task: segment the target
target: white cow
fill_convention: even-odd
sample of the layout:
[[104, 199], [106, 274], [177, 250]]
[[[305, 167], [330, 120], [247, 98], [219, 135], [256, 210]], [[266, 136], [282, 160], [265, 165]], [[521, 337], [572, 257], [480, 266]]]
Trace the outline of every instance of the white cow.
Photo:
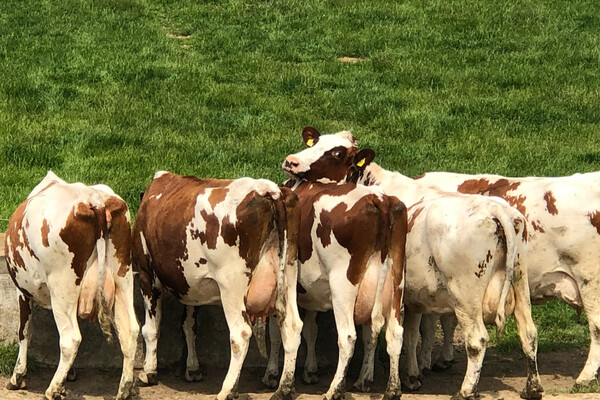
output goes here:
[[466, 374], [457, 398], [474, 398], [477, 394], [477, 387], [488, 337], [484, 323], [495, 323], [501, 333], [507, 315], [514, 310], [523, 349], [528, 361], [528, 373], [526, 387], [521, 396], [528, 398], [540, 398], [543, 390], [540, 384], [536, 361], [537, 331], [531, 317], [529, 290], [527, 283], [527, 238], [525, 217], [501, 199], [494, 200], [483, 197], [449, 193], [427, 187], [396, 172], [388, 171], [371, 162], [375, 153], [369, 149], [358, 151], [354, 137], [348, 132], [321, 136], [314, 128], [307, 127], [302, 134], [308, 148], [286, 158], [282, 168], [296, 177], [312, 180], [354, 181], [368, 185], [378, 185], [388, 194], [400, 197], [408, 206], [408, 230], [406, 253], [405, 322], [407, 351], [409, 356], [409, 385], [418, 386], [416, 380], [419, 373], [416, 357], [419, 313], [455, 313], [464, 333], [468, 362]]
[[581, 174], [566, 177], [546, 178], [529, 177], [521, 178], [508, 178], [496, 175], [469, 175], [439, 172], [432, 172], [415, 179], [419, 183], [426, 186], [434, 186], [448, 191], [501, 197], [526, 216], [528, 222], [529, 266], [529, 285], [532, 303], [539, 304], [551, 299], [561, 299], [578, 311], [585, 310], [588, 319], [591, 343], [586, 364], [576, 380], [577, 384], [584, 385], [595, 379], [600, 363], [600, 275], [600, 172]]
[[129, 211], [125, 202], [105, 185], [87, 186], [81, 183], [68, 184], [50, 172], [11, 216], [5, 239], [8, 268], [11, 277], [16, 285], [20, 311], [19, 356], [7, 389], [20, 389], [26, 386], [25, 380], [28, 344], [31, 334], [30, 328], [32, 300], [53, 312], [60, 338], [61, 361], [45, 394], [46, 399], [56, 400], [65, 397], [64, 382], [76, 356], [81, 339], [77, 317], [99, 319], [104, 333], [110, 338], [113, 318], [123, 353], [123, 368], [117, 399], [128, 399], [134, 390], [133, 366], [139, 329], [133, 306], [133, 279], [131, 265], [131, 240]]
[[[371, 361], [363, 364], [358, 385], [367, 386], [373, 379], [373, 361], [378, 333], [386, 322], [387, 351], [390, 357], [390, 372], [384, 400], [399, 399], [401, 395], [398, 363], [402, 344], [403, 291], [404, 287], [404, 258], [407, 224], [406, 206], [394, 196], [387, 196], [378, 188], [352, 184], [338, 185], [293, 180], [287, 183], [299, 197], [300, 222], [299, 245], [299, 284], [298, 305], [309, 311], [325, 311], [333, 309], [337, 328], [339, 352], [337, 368], [329, 389], [323, 398], [330, 399], [343, 397], [346, 370], [353, 353], [356, 337], [355, 324], [364, 324], [363, 339], [365, 346], [365, 360]], [[271, 350], [269, 362], [262, 382], [273, 387], [278, 371], [278, 354], [280, 343], [277, 329], [271, 324]], [[305, 362], [304, 381], [314, 382], [317, 367], [315, 358], [309, 356]], [[314, 345], [316, 338], [315, 329], [309, 329], [306, 340]]]

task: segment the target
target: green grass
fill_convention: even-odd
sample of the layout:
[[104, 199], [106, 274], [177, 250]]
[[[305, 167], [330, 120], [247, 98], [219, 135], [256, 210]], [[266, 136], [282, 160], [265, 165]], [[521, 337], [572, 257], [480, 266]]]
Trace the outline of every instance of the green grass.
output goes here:
[[6, 376], [12, 374], [18, 354], [18, 345], [14, 344], [6, 344], [0, 341], [0, 374]]
[[[564, 303], [556, 300], [540, 305], [532, 307], [532, 315], [538, 331], [538, 347], [539, 351], [553, 351], [574, 349], [585, 347], [589, 347], [589, 329], [586, 317], [584, 311], [579, 315], [572, 309]], [[502, 339], [498, 340], [492, 329], [489, 329], [491, 341], [500, 352], [517, 354], [522, 352], [514, 318], [512, 316], [507, 322]]]
[[[563, 175], [600, 169], [600, 3], [591, 1], [519, 0], [343, 1], [290, 0], [286, 1], [98, 0], [94, 1], [4, 0], [0, 12], [0, 228], [4, 231], [11, 213], [50, 168], [67, 180], [109, 184], [128, 202], [134, 215], [139, 205], [139, 194], [157, 170], [168, 169], [178, 173], [220, 178], [263, 177], [280, 182], [285, 178], [279, 167], [286, 155], [302, 148], [300, 130], [309, 124], [326, 133], [350, 128], [364, 145], [375, 148], [380, 164], [412, 176], [435, 170], [512, 175]], [[559, 303], [534, 309], [540, 332], [540, 349], [588, 345], [586, 322]], [[340, 63], [339, 57], [358, 57], [358, 63]], [[512, 332], [509, 324], [505, 340], [510, 343]], [[568, 326], [559, 329], [558, 315]]]

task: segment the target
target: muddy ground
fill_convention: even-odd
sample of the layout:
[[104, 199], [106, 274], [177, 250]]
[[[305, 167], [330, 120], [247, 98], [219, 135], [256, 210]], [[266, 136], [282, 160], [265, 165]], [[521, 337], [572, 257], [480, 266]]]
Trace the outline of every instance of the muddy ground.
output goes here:
[[[539, 353], [539, 367], [545, 391], [545, 399], [574, 399], [585, 400], [600, 399], [600, 393], [580, 394], [567, 394], [585, 361], [587, 348], [574, 351]], [[524, 359], [518, 355], [504, 356], [491, 348], [487, 352], [479, 388], [482, 399], [509, 400], [519, 399], [519, 391], [524, 387], [525, 363]], [[151, 400], [168, 399], [197, 399], [206, 400], [215, 398], [226, 372], [224, 369], [213, 369], [206, 364], [202, 367], [206, 373], [204, 382], [192, 383], [185, 382], [175, 367], [160, 371], [160, 385], [151, 387], [140, 387], [139, 392], [139, 399]], [[116, 394], [119, 378], [119, 372], [114, 370], [78, 369], [78, 381], [67, 383], [67, 399], [77, 400], [84, 399], [110, 399]], [[406, 400], [432, 400], [449, 399], [459, 388], [466, 366], [465, 353], [460, 347], [456, 349], [457, 363], [446, 373], [433, 373], [427, 377], [421, 389], [417, 392], [404, 392], [402, 398]], [[5, 388], [8, 377], [0, 377], [0, 399], [7, 400], [41, 399], [54, 371], [51, 369], [39, 368], [27, 375], [28, 390], [9, 391]], [[247, 368], [243, 370], [239, 386], [240, 392], [248, 393], [251, 399], [260, 400], [268, 400], [271, 392], [265, 389], [261, 381], [263, 370]], [[297, 378], [296, 387], [299, 399], [321, 399], [323, 393], [327, 390], [333, 371], [333, 365], [320, 371], [321, 377], [320, 383], [313, 385], [305, 385]], [[347, 400], [368, 400], [380, 398], [386, 383], [382, 363], [377, 363], [375, 383], [371, 394], [348, 393]], [[348, 388], [357, 374], [357, 368], [353, 368], [349, 373]]]

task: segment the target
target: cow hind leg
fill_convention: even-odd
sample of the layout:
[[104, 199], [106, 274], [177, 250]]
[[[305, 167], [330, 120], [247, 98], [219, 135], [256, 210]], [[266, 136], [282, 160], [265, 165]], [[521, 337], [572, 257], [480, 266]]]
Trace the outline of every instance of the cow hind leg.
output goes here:
[[353, 385], [354, 389], [363, 392], [369, 392], [373, 382], [374, 370], [374, 359], [378, 335], [378, 330], [374, 330], [371, 326], [366, 325], [362, 325], [362, 338], [364, 350], [363, 362], [361, 368], [358, 379]]
[[406, 345], [405, 347], [407, 360], [407, 365], [408, 381], [402, 382], [407, 389], [412, 391], [417, 390], [421, 387], [421, 383], [419, 379], [419, 371], [417, 359], [417, 348], [419, 336], [419, 326], [422, 315], [414, 312], [408, 309], [405, 311], [404, 326], [404, 338]]
[[[160, 325], [162, 314], [162, 285], [155, 279], [149, 292], [151, 292], [149, 296], [143, 294], [145, 313], [145, 322], [142, 328], [142, 333], [145, 343], [145, 357], [143, 369], [138, 376], [138, 380], [140, 384], [145, 386], [150, 385], [155, 385], [158, 383], [157, 374], [157, 346], [160, 333]], [[142, 281], [140, 276], [140, 282]]]
[[399, 363], [400, 355], [403, 343], [403, 328], [396, 316], [396, 310], [392, 308], [387, 322], [386, 331], [386, 341], [387, 351], [390, 361], [390, 369], [387, 387], [383, 397], [384, 400], [398, 400], [401, 396], [401, 385], [399, 375]]
[[45, 393], [45, 397], [50, 400], [58, 400], [63, 399], [66, 395], [66, 391], [64, 385], [68, 373], [77, 354], [78, 348], [81, 341], [81, 336], [77, 319], [77, 299], [66, 299], [66, 302], [58, 296], [52, 296], [52, 309], [57, 327], [59, 332], [60, 342], [60, 358], [58, 367]]
[[308, 384], [314, 384], [319, 382], [317, 358], [316, 353], [316, 344], [318, 333], [318, 326], [316, 321], [317, 313], [316, 311], [311, 311], [307, 310], [305, 314], [302, 334], [307, 344], [307, 351], [303, 375], [303, 381]]
[[437, 329], [437, 323], [439, 318], [439, 314], [428, 314], [422, 316], [420, 325], [421, 345], [421, 349], [419, 353], [418, 361], [419, 369], [424, 376], [428, 375], [431, 371], [431, 361], [434, 344], [435, 333]]
[[26, 385], [25, 377], [27, 372], [27, 359], [28, 347], [31, 335], [31, 320], [32, 300], [19, 291], [17, 291], [20, 316], [19, 333], [19, 352], [12, 376], [7, 384], [7, 389], [11, 390], [24, 389]]
[[279, 313], [278, 320], [284, 351], [284, 363], [278, 389], [270, 400], [279, 400], [283, 399], [290, 400], [295, 390], [294, 385], [294, 379], [297, 353], [301, 339], [302, 322], [299, 315], [295, 298], [290, 295], [292, 290], [295, 295], [296, 285], [288, 285], [289, 292], [287, 297], [288, 301], [283, 305], [285, 309], [283, 314]]
[[250, 324], [242, 317], [245, 312], [245, 308], [243, 298], [245, 290], [239, 287], [231, 288], [224, 288], [220, 287], [221, 297], [225, 316], [230, 332], [230, 362], [228, 370], [220, 391], [217, 396], [217, 400], [230, 400], [239, 396], [236, 392], [239, 378], [243, 362], [247, 353], [250, 338], [252, 334], [252, 330]]
[[197, 308], [193, 306], [186, 306], [183, 321], [183, 330], [186, 343], [187, 351], [186, 363], [185, 380], [189, 382], [200, 381], [203, 379], [203, 375], [200, 369], [195, 345], [196, 335], [196, 324]]
[[123, 357], [123, 368], [116, 400], [123, 400], [128, 398], [135, 394], [135, 389], [133, 372], [139, 331], [139, 327], [135, 313], [133, 302], [133, 278], [131, 274], [127, 274], [125, 278], [117, 278], [116, 285], [114, 312], [114, 321]]
[[333, 276], [329, 278], [331, 282], [339, 282], [331, 287], [333, 309], [338, 335], [338, 345], [339, 349], [338, 358], [338, 364], [333, 379], [327, 392], [324, 397], [326, 400], [343, 398], [345, 391], [345, 377], [349, 362], [353, 354], [356, 337], [356, 332], [354, 322], [354, 309], [357, 293], [357, 288], [347, 281], [346, 277], [337, 277]]
[[489, 338], [482, 316], [481, 308], [471, 306], [469, 311], [457, 307], [455, 311], [459, 322], [464, 333], [465, 345], [467, 356], [467, 368], [464, 379], [459, 392], [454, 398], [461, 399], [469, 399], [478, 397], [478, 385], [486, 349]]
[[282, 342], [280, 330], [278, 326], [278, 321], [276, 321], [276, 317], [269, 317], [269, 327], [270, 349], [268, 363], [262, 381], [266, 386], [273, 389], [273, 388], [277, 387], [279, 379], [279, 356]]
[[440, 318], [444, 339], [443, 340], [442, 351], [440, 356], [432, 367], [432, 371], [441, 372], [448, 370], [455, 363], [454, 358], [454, 332], [457, 325], [457, 321], [455, 315], [442, 315]]
[[597, 372], [600, 366], [600, 305], [597, 301], [598, 293], [600, 286], [600, 281], [596, 278], [591, 278], [587, 285], [580, 285], [579, 287], [584, 309], [586, 313], [588, 320], [590, 336], [590, 346], [587, 360], [583, 369], [576, 380], [576, 386], [584, 386], [589, 384], [596, 379]]

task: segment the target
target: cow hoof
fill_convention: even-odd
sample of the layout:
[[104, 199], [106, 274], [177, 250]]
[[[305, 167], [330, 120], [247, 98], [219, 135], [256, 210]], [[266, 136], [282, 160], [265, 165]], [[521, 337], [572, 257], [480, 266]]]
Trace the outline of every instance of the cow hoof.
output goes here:
[[537, 400], [542, 398], [543, 392], [544, 390], [542, 386], [538, 384], [534, 384], [528, 387], [527, 387], [520, 393], [520, 397], [523, 399], [533, 400]]
[[332, 399], [328, 399], [326, 396], [322, 399], [325, 400], [345, 400], [345, 394], [346, 393], [337, 391], [335, 392], [334, 392], [331, 398]]
[[262, 382], [269, 388], [273, 389], [277, 387], [278, 386], [279, 376], [274, 374], [267, 374], [269, 375], [265, 375], [262, 379]]
[[73, 382], [74, 381], [77, 379], [77, 375], [76, 371], [72, 368], [70, 368], [67, 374], [66, 380], [69, 382]]
[[237, 399], [238, 400], [250, 400], [250, 396], [247, 394], [239, 394], [236, 390], [235, 392], [231, 392], [231, 393], [227, 395], [226, 399], [229, 400]]
[[400, 400], [402, 393], [400, 389], [396, 389], [392, 390], [386, 390], [386, 391], [383, 396], [383, 400]]
[[17, 379], [17, 383], [16, 385], [14, 384], [9, 380], [9, 381], [6, 385], [6, 389], [11, 390], [16, 390], [25, 389], [26, 387], [26, 382], [24, 378], [25, 377], [20, 377]]
[[116, 400], [126, 400], [139, 395], [139, 389], [135, 386], [133, 381], [128, 381], [121, 386], [115, 399]]
[[185, 380], [188, 382], [195, 382], [202, 381], [203, 379], [203, 374], [199, 369], [192, 371], [186, 370], [185, 375]]
[[432, 371], [437, 372], [444, 372], [451, 368], [454, 363], [454, 360], [446, 360], [442, 361], [439, 361], [435, 363], [432, 367]]
[[431, 369], [429, 368], [423, 368], [422, 372], [422, 376], [427, 376], [431, 374]]
[[65, 399], [66, 395], [66, 390], [63, 385], [62, 387], [59, 387], [56, 391], [49, 393], [47, 391], [45, 395], [46, 399], [55, 400], [61, 400]]
[[415, 391], [421, 388], [422, 384], [418, 377], [412, 376], [409, 377], [409, 383], [403, 382], [402, 385], [406, 391]]
[[305, 370], [303, 374], [303, 381], [308, 384], [315, 384], [319, 382], [319, 378], [316, 371], [307, 371]]
[[293, 400], [294, 398], [295, 392], [294, 388], [290, 388], [292, 389], [284, 390], [279, 390], [274, 393], [271, 397], [270, 400]]
[[147, 374], [143, 371], [139, 373], [138, 380], [140, 386], [150, 386], [157, 385], [158, 383], [157, 374], [155, 373], [151, 373]]

